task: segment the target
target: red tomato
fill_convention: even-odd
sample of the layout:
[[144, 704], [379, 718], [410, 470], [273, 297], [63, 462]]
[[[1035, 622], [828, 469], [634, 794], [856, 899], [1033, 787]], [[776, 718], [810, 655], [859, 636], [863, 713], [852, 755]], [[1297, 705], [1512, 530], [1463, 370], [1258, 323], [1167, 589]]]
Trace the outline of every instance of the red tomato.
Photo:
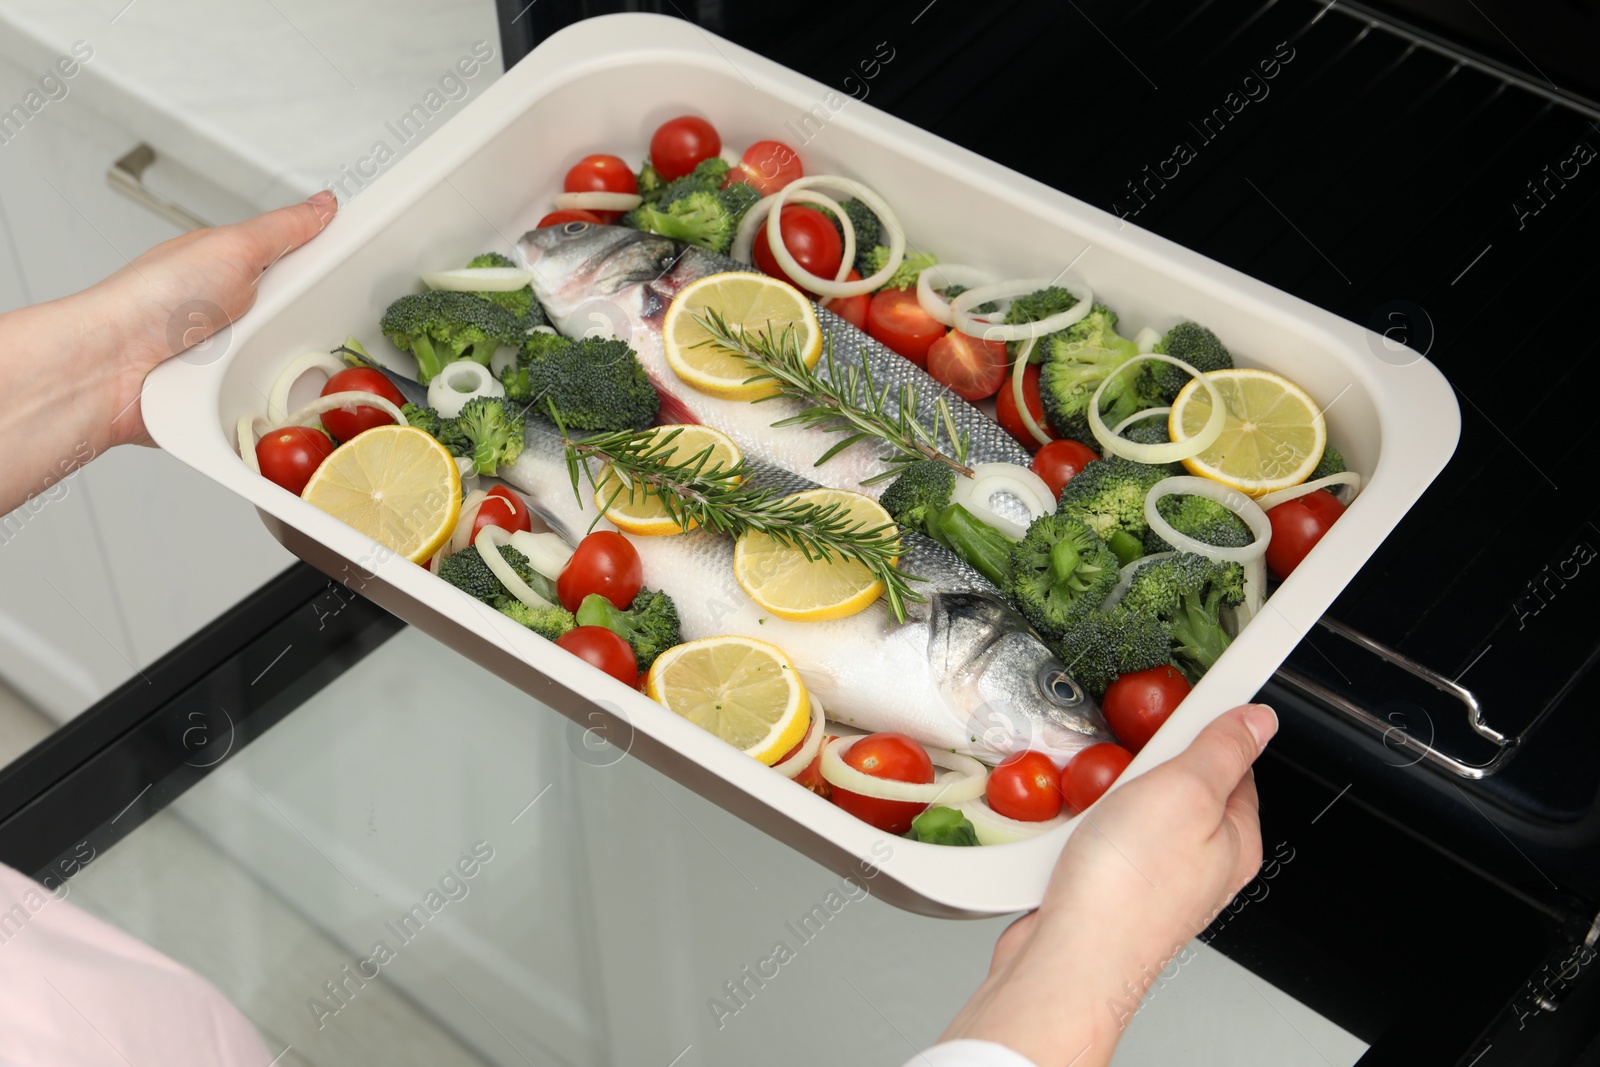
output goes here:
[[704, 119], [694, 116], [683, 116], [664, 123], [653, 135], [650, 144], [650, 162], [664, 180], [671, 181], [690, 173], [697, 164], [706, 159], [719, 155], [722, 147], [721, 139], [715, 128]]
[[[843, 249], [842, 238], [827, 217], [820, 212], [802, 205], [785, 205], [780, 216], [780, 225], [785, 247], [803, 269], [819, 277], [834, 279], [841, 265]], [[757, 269], [768, 275], [785, 281], [797, 288], [805, 290], [780, 267], [769, 245], [766, 225], [757, 231], [752, 250], [752, 260]]]
[[[631, 168], [620, 157], [596, 154], [585, 157], [570, 169], [565, 178], [563, 187], [565, 192], [596, 192], [637, 193], [637, 179]], [[617, 211], [593, 211], [594, 215], [603, 223], [614, 223], [624, 213]]]
[[782, 142], [767, 140], [757, 142], [745, 151], [738, 166], [731, 169], [726, 182], [746, 182], [764, 197], [776, 192], [794, 180], [803, 176], [803, 168], [797, 152]]
[[613, 631], [602, 626], [579, 626], [561, 636], [555, 644], [629, 686], [637, 686], [638, 673], [636, 657], [627, 642]]
[[927, 367], [930, 375], [968, 401], [974, 401], [993, 396], [1007, 378], [1010, 367], [1005, 343], [973, 337], [958, 330], [951, 330], [932, 344], [927, 353]]
[[489, 490], [486, 498], [480, 506], [471, 531], [471, 537], [474, 543], [480, 530], [487, 526], [496, 526], [508, 532], [523, 531], [531, 532], [531, 514], [525, 502], [515, 493], [504, 486], [498, 485]]
[[[398, 407], [404, 404], [404, 399], [394, 385], [379, 371], [365, 367], [347, 369], [332, 375], [320, 393], [323, 397], [339, 392], [363, 392], [375, 394]], [[324, 426], [339, 442], [347, 441], [365, 430], [395, 422], [391, 416], [376, 407], [359, 405], [349, 409], [336, 409], [324, 413], [320, 418]]]
[[[865, 330], [867, 313], [871, 298], [869, 294], [862, 294], [852, 297], [831, 299], [827, 309], [858, 328]], [[846, 281], [858, 281], [861, 277], [859, 273], [853, 269], [846, 276]]]
[[[1030, 451], [1037, 451], [1040, 447], [1037, 441], [1022, 422], [1014, 396], [1014, 389], [1009, 378], [999, 389], [996, 399], [998, 424]], [[1028, 410], [1037, 424], [1053, 439], [1057, 437], [1046, 421], [1039, 389], [1040, 369], [1038, 365], [1030, 365], [1025, 368], [1023, 379], [1023, 391]]]
[[1123, 675], [1108, 688], [1102, 702], [1102, 710], [1110, 727], [1125, 747], [1135, 753], [1139, 752], [1178, 706], [1192, 688], [1187, 680], [1175, 667], [1165, 665]]
[[[1089, 463], [1101, 459], [1100, 454], [1088, 446], [1073, 440], [1056, 440], [1038, 450], [1031, 464], [1031, 469], [1043, 479], [1058, 497], [1066, 483]], [[1016, 410], [1013, 403], [1012, 412]]]
[[1266, 564], [1271, 572], [1280, 579], [1288, 577], [1346, 509], [1328, 490], [1316, 490], [1303, 496], [1282, 503], [1268, 510], [1267, 515], [1271, 524], [1271, 535], [1265, 555]]
[[[821, 747], [818, 752], [793, 780], [809, 790], [825, 798], [830, 796], [831, 786], [820, 774]], [[803, 736], [778, 762], [780, 764], [792, 757], [805, 744], [807, 737]], [[822, 743], [822, 748], [835, 739], [825, 736]]]
[[1132, 761], [1134, 755], [1123, 746], [1102, 742], [1082, 750], [1068, 762], [1060, 777], [1060, 787], [1067, 806], [1074, 814], [1084, 811], [1103, 795]]
[[606, 596], [619, 610], [626, 610], [640, 591], [643, 579], [642, 565], [638, 553], [626, 537], [613, 531], [599, 531], [585, 536], [557, 580], [557, 594], [567, 611], [576, 612], [586, 596], [597, 593]]
[[1027, 822], [1044, 821], [1057, 817], [1064, 801], [1059, 787], [1060, 773], [1053, 762], [1040, 751], [1027, 751], [1013, 754], [1001, 762], [990, 775], [986, 787], [986, 798], [991, 809], [1007, 818]]
[[874, 295], [868, 308], [866, 331], [872, 337], [920, 367], [927, 368], [929, 348], [946, 333], [946, 328], [920, 307], [914, 290], [888, 289]]
[[597, 224], [602, 224], [602, 220], [597, 213], [582, 209], [562, 209], [550, 213], [541, 218], [536, 228], [543, 228], [575, 221]]
[[256, 444], [256, 456], [263, 475], [280, 486], [297, 495], [301, 493], [311, 476], [324, 459], [336, 449], [328, 435], [312, 427], [291, 426], [271, 431]]
[[[933, 763], [922, 746], [905, 734], [886, 732], [873, 734], [854, 742], [843, 757], [845, 764], [874, 777], [929, 785], [934, 779]], [[929, 805], [912, 802], [881, 800], [835, 787], [831, 791], [831, 800], [844, 810], [884, 832], [900, 835], [909, 831], [912, 820]]]

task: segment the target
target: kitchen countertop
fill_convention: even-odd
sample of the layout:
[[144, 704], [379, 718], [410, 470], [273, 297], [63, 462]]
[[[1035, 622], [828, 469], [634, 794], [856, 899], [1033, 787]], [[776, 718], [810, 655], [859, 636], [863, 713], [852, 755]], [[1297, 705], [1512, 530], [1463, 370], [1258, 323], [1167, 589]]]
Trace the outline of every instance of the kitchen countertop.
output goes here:
[[[47, 87], [39, 109], [86, 105], [178, 162], [256, 207], [269, 208], [332, 185], [348, 200], [386, 166], [482, 92], [502, 71], [494, 4], [488, 0], [402, 0], [319, 3], [314, 0], [85, 0], [66, 5], [57, 0], [0, 0], [0, 56], [45, 79], [76, 44], [92, 53], [62, 87]], [[0, 100], [1, 117], [22, 100]]]

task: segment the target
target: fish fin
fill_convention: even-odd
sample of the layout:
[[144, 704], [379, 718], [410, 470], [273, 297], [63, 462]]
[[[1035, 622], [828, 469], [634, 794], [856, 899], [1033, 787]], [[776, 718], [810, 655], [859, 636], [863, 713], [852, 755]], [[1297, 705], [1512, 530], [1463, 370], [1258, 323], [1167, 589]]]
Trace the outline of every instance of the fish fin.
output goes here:
[[699, 425], [700, 421], [679, 398], [653, 381], [656, 386], [660, 399], [659, 413], [657, 419], [657, 425]]

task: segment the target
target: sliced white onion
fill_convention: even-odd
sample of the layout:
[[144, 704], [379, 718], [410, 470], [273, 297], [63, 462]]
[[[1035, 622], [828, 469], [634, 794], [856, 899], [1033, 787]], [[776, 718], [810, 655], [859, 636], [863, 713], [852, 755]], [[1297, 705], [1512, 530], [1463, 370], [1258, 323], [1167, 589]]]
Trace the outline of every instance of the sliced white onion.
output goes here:
[[1047, 483], [1029, 468], [1009, 463], [994, 462], [974, 465], [972, 478], [958, 475], [950, 502], [962, 505], [977, 518], [993, 527], [1013, 541], [1021, 541], [1026, 534], [1026, 524], [1021, 524], [996, 512], [992, 503], [994, 496], [1004, 493], [1013, 497], [1027, 509], [1031, 521], [1055, 511], [1057, 502]]
[[550, 602], [537, 593], [520, 578], [499, 551], [499, 547], [508, 541], [509, 535], [498, 526], [485, 526], [478, 533], [474, 545], [484, 562], [510, 593], [528, 607], [551, 607]]
[[934, 264], [923, 271], [919, 276], [916, 291], [919, 305], [926, 313], [945, 326], [953, 326], [954, 322], [949, 302], [939, 295], [939, 291], [955, 285], [976, 286], [991, 284], [994, 279], [992, 274], [979, 268], [956, 264]]
[[1126, 428], [1147, 418], [1170, 414], [1171, 406], [1165, 406], [1141, 410], [1136, 412], [1123, 420], [1112, 429], [1112, 434], [1120, 437]]
[[[769, 246], [780, 267], [799, 287], [826, 296], [848, 297], [872, 292], [888, 281], [899, 267], [904, 257], [906, 241], [898, 219], [885, 201], [869, 188], [848, 178], [829, 175], [799, 177], [774, 194], [766, 221]], [[889, 257], [884, 267], [868, 278], [852, 282], [836, 281], [819, 277], [803, 269], [781, 240], [781, 207], [792, 195], [816, 186], [845, 191], [871, 209], [889, 234]], [[841, 270], [847, 273], [849, 260], [841, 262]]]
[[495, 268], [467, 268], [424, 274], [421, 279], [428, 288], [435, 290], [470, 292], [513, 292], [527, 287], [536, 276], [532, 271], [521, 268]]
[[1121, 601], [1130, 586], [1137, 571], [1147, 564], [1176, 555], [1173, 550], [1146, 555], [1132, 561], [1121, 568], [1117, 582], [1100, 606], [1100, 610], [1109, 610]]
[[1024, 340], [1019, 347], [1011, 378], [1010, 387], [1013, 392], [1013, 399], [1021, 422], [1040, 447], [1049, 444], [1053, 439], [1039, 424], [1034, 418], [1025, 400], [1024, 384], [1027, 365], [1033, 348], [1038, 338], [1029, 338]]
[[810, 764], [820, 750], [826, 731], [826, 725], [823, 706], [815, 696], [811, 696], [811, 718], [807, 732], [800, 746], [791, 757], [773, 765], [773, 769], [787, 778], [794, 779]]
[[1265, 594], [1267, 578], [1265, 560], [1263, 555], [1244, 564], [1245, 579], [1244, 586], [1245, 600], [1235, 611], [1236, 633], [1258, 613], [1266, 598]]
[[469, 457], [456, 456], [455, 461], [461, 481], [463, 494], [469, 494], [479, 489], [480, 478], [473, 460]]
[[972, 823], [980, 846], [986, 846], [1013, 843], [1041, 835], [1067, 823], [1072, 817], [1065, 812], [1051, 819], [1037, 822], [1027, 822], [1011, 819], [995, 812], [982, 797], [951, 805]]
[[276, 378], [268, 396], [267, 417], [275, 426], [285, 424], [288, 420], [290, 391], [301, 376], [312, 370], [323, 370], [330, 378], [349, 366], [337, 357], [325, 352], [309, 352], [295, 358]]
[[[1115, 372], [1102, 381], [1088, 404], [1087, 415], [1092, 433], [1106, 451], [1137, 462], [1154, 465], [1180, 461], [1204, 452], [1219, 438], [1225, 426], [1227, 411], [1223, 397], [1211, 379], [1186, 362], [1169, 356], [1157, 354], [1141, 354], [1129, 359]], [[1104, 422], [1099, 410], [1101, 396], [1112, 380], [1142, 362], [1165, 362], [1181, 368], [1200, 381], [1208, 393], [1212, 406], [1211, 414], [1199, 433], [1185, 441], [1154, 444], [1137, 443], [1117, 436]]]
[[260, 474], [261, 472], [256, 452], [256, 446], [259, 434], [263, 435], [271, 429], [270, 422], [261, 415], [248, 414], [241, 417], [237, 424], [236, 433], [240, 457], [253, 472]]
[[589, 192], [565, 192], [554, 197], [555, 208], [562, 210], [616, 211], [623, 212], [631, 211], [642, 203], [642, 197], [635, 193], [625, 193], [598, 191]]
[[1345, 471], [1263, 495], [1255, 501], [1266, 511], [1281, 503], [1332, 486], [1351, 486], [1349, 492], [1340, 494], [1342, 503], [1348, 505], [1360, 491], [1362, 479], [1360, 475], [1352, 471]]
[[283, 421], [283, 425], [310, 425], [312, 420], [329, 411], [339, 409], [349, 410], [359, 406], [376, 408], [393, 418], [396, 424], [406, 425], [407, 421], [400, 409], [383, 397], [363, 391], [344, 391], [320, 397], [292, 413]]
[[1150, 327], [1145, 327], [1134, 336], [1133, 340], [1140, 353], [1153, 353], [1154, 347], [1164, 335]]
[[468, 401], [480, 397], [504, 397], [504, 387], [484, 365], [466, 359], [455, 361], [447, 365], [433, 378], [428, 387], [428, 404], [444, 419], [456, 418]]
[[517, 531], [510, 534], [509, 544], [527, 558], [534, 570], [551, 581], [557, 580], [573, 555], [573, 549], [558, 535], [552, 532], [533, 533], [526, 531]]
[[440, 554], [441, 558], [448, 558], [471, 544], [472, 530], [479, 510], [488, 493], [481, 490], [473, 490], [467, 494], [463, 501], [456, 526]]
[[819, 768], [823, 778], [833, 786], [871, 798], [914, 803], [952, 805], [982, 795], [989, 771], [975, 759], [942, 749], [926, 748], [933, 764], [956, 773], [936, 777], [934, 783], [920, 784], [874, 777], [849, 766], [841, 757], [860, 737], [840, 738], [823, 749]]
[[[789, 198], [795, 202], [812, 204], [829, 210], [840, 220], [843, 233], [843, 250], [835, 281], [842, 284], [852, 267], [857, 246], [854, 225], [839, 203], [831, 197], [808, 190], [800, 190]], [[730, 257], [747, 265], [753, 263], [753, 246], [756, 235], [766, 222], [780, 196], [775, 193], [764, 198], [752, 206], [741, 220], [730, 250]], [[826, 306], [833, 296], [827, 296], [819, 305]]]
[[[999, 282], [967, 290], [956, 297], [950, 304], [954, 327], [964, 333], [990, 341], [1018, 341], [1045, 336], [1063, 329], [1085, 318], [1093, 308], [1093, 293], [1088, 287], [1078, 284], [1064, 284], [1051, 278], [1033, 278]], [[991, 324], [972, 316], [972, 309], [990, 301], [1026, 295], [1052, 286], [1065, 288], [1078, 299], [1073, 307], [1035, 322], [1016, 324]]]
[[[1236, 490], [1209, 479], [1192, 476], [1175, 476], [1164, 479], [1151, 488], [1145, 499], [1145, 516], [1150, 527], [1157, 535], [1180, 551], [1198, 554], [1213, 560], [1245, 564], [1265, 554], [1271, 536], [1270, 521], [1258, 503]], [[1256, 539], [1251, 545], [1239, 547], [1216, 546], [1178, 532], [1158, 511], [1158, 500], [1170, 495], [1198, 495], [1212, 500], [1238, 515], [1250, 528]]]
[[502, 346], [491, 356], [488, 367], [492, 375], [498, 378], [507, 369], [517, 364], [518, 354], [516, 349]]

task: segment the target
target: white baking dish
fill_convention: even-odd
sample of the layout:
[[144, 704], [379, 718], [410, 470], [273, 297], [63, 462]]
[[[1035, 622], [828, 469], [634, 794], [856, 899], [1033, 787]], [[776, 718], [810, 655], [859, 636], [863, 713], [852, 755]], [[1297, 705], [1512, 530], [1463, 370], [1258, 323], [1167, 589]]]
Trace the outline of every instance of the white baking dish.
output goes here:
[[1279, 370], [1326, 404], [1330, 437], [1369, 481], [1358, 500], [1215, 666], [1124, 776], [1123, 782], [1177, 753], [1210, 719], [1254, 695], [1449, 459], [1458, 438], [1460, 412], [1440, 372], [1413, 353], [1393, 349], [1372, 333], [906, 124], [684, 22], [657, 16], [623, 15], [585, 21], [554, 36], [346, 207], [323, 235], [276, 266], [264, 280], [256, 307], [225, 340], [160, 367], [144, 387], [144, 417], [161, 446], [253, 503], [274, 535], [298, 555], [579, 723], [627, 720], [632, 754], [841, 874], [856, 874], [873, 893], [898, 906], [933, 915], [974, 916], [1037, 906], [1055, 858], [1078, 821], [1039, 839], [1007, 846], [957, 850], [889, 838], [444, 584], [247, 469], [234, 452], [229, 433], [242, 414], [261, 411], [271, 382], [287, 360], [302, 351], [326, 349], [352, 332], [379, 343], [375, 324], [391, 299], [416, 287], [419, 273], [460, 264], [486, 248], [507, 250], [543, 214], [565, 168], [590, 151], [641, 152], [656, 124], [687, 110], [706, 114], [734, 147], [771, 136], [797, 142], [809, 173], [847, 173], [888, 197], [913, 239], [948, 259], [987, 267], [1006, 277], [1054, 275], [1070, 263], [1123, 318], [1125, 334], [1191, 317], [1215, 329], [1242, 364]]

